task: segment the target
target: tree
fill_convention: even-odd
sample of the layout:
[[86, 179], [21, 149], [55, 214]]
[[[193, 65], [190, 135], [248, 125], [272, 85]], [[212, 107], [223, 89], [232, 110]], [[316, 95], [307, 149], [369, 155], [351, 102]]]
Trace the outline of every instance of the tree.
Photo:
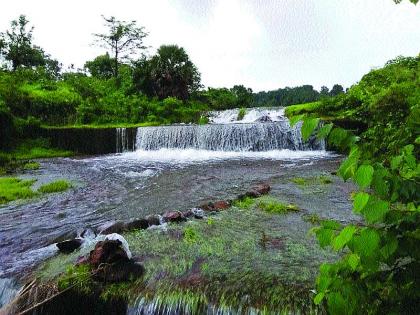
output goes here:
[[[419, 1], [420, 0], [408, 0], [411, 2], [416, 5]], [[402, 2], [404, 0], [394, 0], [395, 3], [398, 4]]]
[[11, 22], [11, 29], [3, 33], [0, 33], [0, 52], [4, 57], [5, 60], [11, 62], [13, 70], [15, 70], [21, 66], [29, 67], [38, 66], [44, 66], [46, 63], [46, 57], [48, 57], [41, 48], [32, 44], [32, 35], [34, 28], [33, 26], [28, 29], [27, 30], [29, 22], [25, 15], [20, 15], [18, 19]]
[[253, 92], [251, 88], [247, 88], [242, 85], [235, 85], [232, 89], [231, 87], [231, 92], [236, 96], [237, 100], [237, 107], [249, 107], [252, 105], [253, 101]]
[[113, 66], [115, 63], [114, 59], [110, 57], [108, 53], [104, 54], [106, 55], [101, 55], [96, 57], [95, 59], [91, 61], [87, 61], [84, 66], [84, 68], [88, 70], [90, 74], [94, 77], [102, 79], [107, 79], [111, 78], [114, 74]]
[[136, 21], [127, 22], [118, 20], [112, 16], [109, 18], [102, 16], [106, 22], [105, 25], [108, 29], [108, 32], [104, 34], [94, 34], [99, 45], [111, 51], [113, 57], [112, 59], [114, 64], [113, 69], [113, 74], [116, 79], [118, 79], [119, 71], [119, 64], [121, 60], [130, 60], [131, 56], [146, 48], [143, 44], [143, 39], [149, 34], [144, 31], [144, 27], [136, 27]]
[[329, 94], [331, 95], [329, 96], [336, 96], [340, 94], [344, 93], [344, 89], [341, 85], [337, 84], [335, 84], [331, 90]]
[[320, 91], [320, 95], [323, 96], [328, 96], [329, 94], [329, 88], [325, 86], [322, 86]]
[[147, 95], [153, 97], [157, 97], [160, 99], [164, 99], [168, 97], [175, 97], [185, 101], [190, 95], [201, 87], [200, 82], [200, 73], [183, 48], [176, 45], [163, 45], [158, 50], [156, 54], [151, 59], [143, 58], [137, 62], [134, 74], [134, 82], [138, 89]]

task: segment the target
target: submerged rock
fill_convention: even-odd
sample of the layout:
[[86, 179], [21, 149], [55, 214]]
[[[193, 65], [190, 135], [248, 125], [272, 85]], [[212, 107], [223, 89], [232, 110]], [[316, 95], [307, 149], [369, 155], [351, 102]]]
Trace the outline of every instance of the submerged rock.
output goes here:
[[60, 252], [65, 253], [70, 253], [74, 251], [79, 248], [82, 244], [83, 243], [83, 239], [77, 238], [73, 239], [71, 239], [60, 242], [56, 244]]
[[104, 234], [119, 233], [123, 232], [125, 228], [125, 226], [124, 222], [120, 221], [109, 221], [98, 227], [98, 230], [100, 234]]
[[253, 187], [252, 190], [257, 192], [262, 195], [264, 194], [268, 194], [271, 189], [270, 185], [266, 184], [267, 183], [263, 183]]
[[146, 219], [133, 219], [125, 224], [125, 228], [126, 230], [143, 229], [147, 229], [149, 226], [149, 221]]
[[186, 220], [186, 219], [180, 211], [168, 211], [162, 216], [165, 222], [181, 222]]
[[148, 222], [149, 226], [153, 226], [157, 225], [156, 226], [161, 224], [161, 216], [157, 215], [149, 215], [145, 218]]
[[269, 116], [265, 115], [263, 116], [262, 116], [255, 121], [257, 122], [272, 122], [272, 120]]

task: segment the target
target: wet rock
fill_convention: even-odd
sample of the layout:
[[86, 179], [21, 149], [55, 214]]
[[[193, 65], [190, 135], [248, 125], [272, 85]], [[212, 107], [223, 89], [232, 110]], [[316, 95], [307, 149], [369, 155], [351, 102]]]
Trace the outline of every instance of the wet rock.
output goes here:
[[56, 244], [60, 252], [65, 253], [70, 253], [74, 251], [80, 247], [82, 245], [83, 241], [83, 240], [79, 238], [74, 238], [76, 239], [71, 239], [60, 242]]
[[144, 274], [144, 268], [141, 264], [131, 261], [122, 261], [112, 264], [106, 264], [99, 268], [97, 270], [95, 274], [95, 278], [100, 281], [107, 282], [118, 282], [134, 280], [140, 277]]
[[189, 218], [193, 216], [194, 216], [194, 212], [192, 210], [189, 210], [182, 212], [182, 214], [184, 217], [185, 218]]
[[217, 201], [213, 203], [214, 210], [224, 210], [229, 208], [230, 206], [230, 202], [226, 201]]
[[80, 236], [81, 238], [88, 239], [92, 239], [96, 237], [97, 235], [95, 231], [90, 228], [88, 228], [81, 231]]
[[264, 194], [268, 194], [271, 189], [270, 185], [266, 184], [260, 184], [258, 185], [253, 187], [252, 190], [262, 195]]
[[263, 116], [262, 116], [255, 121], [257, 122], [272, 122], [272, 120], [269, 116], [265, 115]]
[[102, 264], [108, 264], [126, 262], [130, 262], [126, 252], [122, 246], [122, 242], [118, 240], [106, 240], [104, 241], [100, 241], [96, 243], [95, 248], [91, 251], [89, 255], [88, 262], [95, 267], [97, 267]]
[[79, 234], [75, 231], [67, 231], [58, 236], [52, 240], [52, 243], [56, 243], [63, 242], [63, 241], [76, 238], [78, 235]]
[[195, 219], [203, 219], [205, 216], [205, 212], [201, 209], [197, 208], [192, 208], [194, 209], [191, 209], [192, 214], [193, 213]]
[[167, 222], [181, 222], [186, 220], [182, 213], [179, 211], [167, 211], [163, 216], [164, 221]]
[[203, 204], [199, 206], [199, 208], [205, 211], [214, 211], [214, 206], [213, 202], [210, 202]]
[[159, 225], [161, 224], [160, 221], [160, 216], [158, 215], [149, 215], [145, 217], [148, 222], [149, 226]]
[[133, 219], [125, 224], [125, 229], [128, 230], [143, 229], [147, 229], [149, 226], [149, 221], [146, 219]]
[[105, 223], [99, 227], [98, 228], [99, 233], [102, 234], [120, 233], [124, 231], [125, 226], [124, 222], [120, 221], [111, 221]]
[[115, 233], [107, 235], [106, 234], [105, 240], [116, 240], [120, 241], [122, 245], [121, 245], [127, 254], [127, 256], [130, 260], [132, 257], [132, 255], [130, 249], [129, 251], [129, 247], [128, 243], [122, 235]]

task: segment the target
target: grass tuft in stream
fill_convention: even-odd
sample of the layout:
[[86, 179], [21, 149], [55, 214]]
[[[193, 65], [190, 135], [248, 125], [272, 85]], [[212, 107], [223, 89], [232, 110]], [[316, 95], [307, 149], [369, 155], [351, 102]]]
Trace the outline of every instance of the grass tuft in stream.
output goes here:
[[275, 214], [282, 214], [290, 212], [296, 212], [301, 210], [294, 204], [285, 204], [281, 202], [275, 198], [266, 196], [263, 197], [257, 199], [257, 204], [260, 209], [268, 213]]
[[36, 162], [29, 162], [25, 164], [24, 163], [23, 169], [26, 170], [36, 170], [40, 168], [40, 163]]
[[36, 194], [31, 188], [32, 184], [37, 180], [25, 180], [17, 178], [9, 177], [0, 178], [0, 204], [6, 203], [12, 201], [20, 199], [25, 199], [34, 197]]
[[43, 185], [40, 187], [39, 187], [38, 191], [42, 193], [49, 193], [62, 192], [72, 187], [70, 183], [71, 182], [69, 182], [65, 180], [60, 180], [53, 182]]

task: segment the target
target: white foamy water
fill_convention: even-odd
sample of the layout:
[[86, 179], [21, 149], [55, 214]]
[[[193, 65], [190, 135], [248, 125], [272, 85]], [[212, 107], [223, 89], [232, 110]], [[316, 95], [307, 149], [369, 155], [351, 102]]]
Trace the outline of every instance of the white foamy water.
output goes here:
[[126, 160], [135, 160], [149, 162], [163, 162], [179, 164], [180, 163], [187, 163], [217, 160], [225, 160], [234, 159], [238, 160], [245, 159], [256, 160], [260, 159], [277, 160], [295, 160], [321, 158], [331, 156], [331, 154], [325, 151], [320, 150], [316, 151], [298, 151], [285, 149], [281, 150], [261, 151], [257, 152], [251, 151], [216, 151], [208, 150], [186, 149], [165, 149], [153, 150], [138, 150], [133, 152], [129, 152], [122, 155], [120, 157]]
[[246, 113], [242, 120], [238, 120], [238, 116], [240, 109], [233, 109], [221, 111], [216, 111], [210, 112], [209, 118], [209, 122], [213, 124], [242, 124], [258, 122], [262, 119], [273, 122], [283, 121], [287, 118], [284, 117], [284, 108], [250, 108], [246, 109]]

